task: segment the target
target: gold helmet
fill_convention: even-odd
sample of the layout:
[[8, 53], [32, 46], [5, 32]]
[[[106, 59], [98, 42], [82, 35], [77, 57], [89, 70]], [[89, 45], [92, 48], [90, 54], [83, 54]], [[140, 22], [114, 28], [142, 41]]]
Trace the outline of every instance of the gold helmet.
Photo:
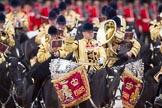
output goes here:
[[111, 20], [107, 20], [103, 22], [102, 21], [100, 28], [98, 30], [97, 35], [97, 39], [101, 44], [102, 45], [106, 44], [108, 42], [113, 38], [116, 31], [116, 22], [115, 21], [110, 19]]

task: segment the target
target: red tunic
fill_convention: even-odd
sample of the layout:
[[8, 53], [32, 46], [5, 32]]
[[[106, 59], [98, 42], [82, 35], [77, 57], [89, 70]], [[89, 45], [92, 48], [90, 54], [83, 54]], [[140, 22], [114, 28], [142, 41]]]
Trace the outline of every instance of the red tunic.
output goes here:
[[141, 20], [141, 24], [143, 33], [144, 32], [149, 32], [149, 23], [151, 19], [151, 16], [149, 14], [148, 9], [144, 8], [143, 9], [142, 8], [140, 12]]
[[52, 6], [54, 8], [58, 8], [58, 4], [57, 3], [53, 3]]
[[78, 7], [75, 7], [74, 10], [77, 14], [79, 14], [82, 19], [84, 16], [82, 10], [83, 12], [82, 8]]
[[4, 4], [6, 13], [7, 13], [11, 12], [11, 8], [8, 4]]
[[134, 7], [136, 11], [136, 27], [139, 28], [141, 24], [141, 20], [140, 11], [140, 5], [139, 4], [135, 4]]
[[155, 14], [157, 16], [158, 16], [157, 5], [152, 3], [151, 5], [150, 3], [150, 6], [152, 10]]
[[99, 17], [99, 11], [98, 13], [99, 9], [95, 7], [93, 7], [88, 11], [90, 11], [89, 14], [90, 12], [89, 16], [90, 14], [89, 18], [89, 22], [92, 22], [93, 18], [95, 18]]
[[49, 14], [50, 8], [48, 7], [43, 7], [41, 11], [41, 16], [48, 17], [48, 12]]
[[135, 16], [132, 8], [128, 7], [125, 7], [124, 10], [124, 16], [127, 22], [129, 23], [133, 23], [135, 20]]
[[30, 11], [29, 15], [30, 17], [29, 16], [30, 21], [29, 25], [30, 23], [29, 28], [30, 31], [38, 29], [41, 25], [41, 23], [42, 25], [40, 12], [41, 8], [41, 4], [39, 3], [35, 3], [35, 10], [37, 11], [32, 11], [34, 10]]

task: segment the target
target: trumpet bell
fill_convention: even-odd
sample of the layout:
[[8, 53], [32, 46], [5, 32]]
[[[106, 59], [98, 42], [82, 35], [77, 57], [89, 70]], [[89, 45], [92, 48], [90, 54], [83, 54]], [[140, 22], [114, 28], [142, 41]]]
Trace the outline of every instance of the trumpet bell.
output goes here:
[[116, 31], [116, 22], [113, 20], [107, 20], [103, 22], [102, 21], [100, 28], [98, 30], [97, 35], [97, 39], [101, 44], [102, 45], [106, 44], [108, 42], [113, 38]]

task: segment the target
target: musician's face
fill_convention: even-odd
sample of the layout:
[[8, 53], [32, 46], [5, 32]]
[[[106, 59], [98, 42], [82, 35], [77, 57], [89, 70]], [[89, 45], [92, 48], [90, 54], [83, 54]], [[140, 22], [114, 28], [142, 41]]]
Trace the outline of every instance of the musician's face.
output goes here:
[[56, 40], [57, 35], [56, 37], [56, 35], [51, 35], [51, 41], [54, 40]]
[[12, 11], [20, 11], [21, 10], [21, 6], [16, 6], [18, 7], [12, 7]]
[[147, 8], [148, 8], [149, 4], [148, 3], [144, 3], [144, 7]]
[[82, 33], [84, 37], [84, 38], [89, 39], [93, 39], [94, 38], [94, 34], [92, 30], [83, 32]]
[[56, 19], [51, 19], [53, 20], [49, 20], [49, 24], [53, 25], [54, 27], [56, 23]]
[[67, 10], [64, 10], [60, 11], [60, 14], [65, 15], [66, 11]]
[[82, 7], [83, 5], [82, 1], [78, 0], [76, 2], [77, 7]]
[[100, 15], [99, 20], [100, 22], [105, 21], [107, 17], [105, 15], [101, 14]]
[[56, 24], [56, 28], [59, 30], [64, 31], [64, 30], [66, 26], [63, 24]]
[[0, 29], [2, 29], [4, 25], [4, 22], [0, 22]]

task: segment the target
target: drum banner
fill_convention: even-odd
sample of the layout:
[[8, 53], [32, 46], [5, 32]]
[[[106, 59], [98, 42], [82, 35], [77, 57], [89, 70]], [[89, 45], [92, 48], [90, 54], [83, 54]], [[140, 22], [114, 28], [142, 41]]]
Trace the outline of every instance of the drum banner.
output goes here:
[[55, 80], [52, 80], [52, 82], [57, 93], [61, 103], [63, 107], [70, 107], [78, 104], [90, 98], [90, 91], [89, 84], [86, 72], [84, 67], [80, 66], [81, 67], [78, 67], [74, 70], [68, 73], [69, 74], [65, 76]]
[[142, 89], [142, 81], [137, 78], [137, 77], [131, 75], [129, 70], [125, 69], [125, 70], [122, 76], [122, 79], [124, 83], [122, 91], [122, 99], [123, 107], [126, 108], [134, 108], [135, 105], [137, 100], [138, 100], [138, 97]]

